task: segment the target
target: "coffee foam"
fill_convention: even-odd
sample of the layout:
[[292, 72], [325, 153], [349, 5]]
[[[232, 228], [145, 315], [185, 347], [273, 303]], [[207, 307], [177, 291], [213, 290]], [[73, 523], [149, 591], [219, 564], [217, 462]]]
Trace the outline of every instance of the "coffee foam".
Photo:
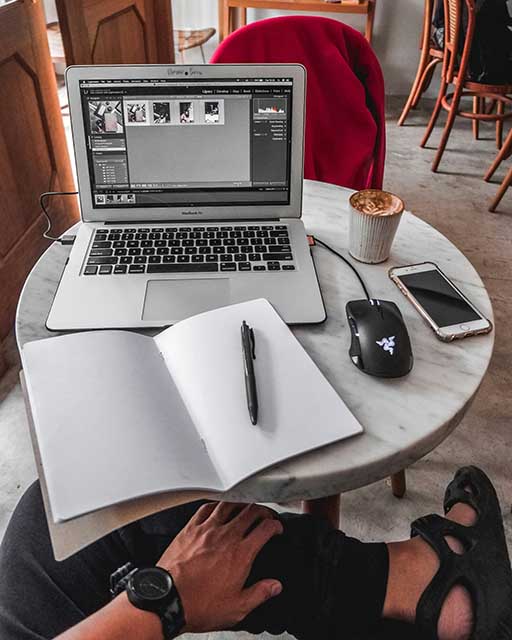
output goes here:
[[374, 216], [392, 216], [401, 213], [404, 208], [404, 203], [400, 198], [390, 193], [384, 191], [371, 189], [367, 189], [354, 193], [350, 198], [350, 203], [354, 209], [364, 214]]

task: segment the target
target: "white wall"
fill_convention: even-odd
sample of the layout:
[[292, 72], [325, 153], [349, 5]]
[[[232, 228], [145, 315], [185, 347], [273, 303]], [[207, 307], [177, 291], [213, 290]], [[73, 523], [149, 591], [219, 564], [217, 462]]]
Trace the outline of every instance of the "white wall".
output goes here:
[[[424, 0], [377, 0], [377, 5], [373, 45], [383, 68], [387, 94], [408, 94], [417, 66], [419, 54], [419, 43], [422, 25]], [[172, 0], [175, 27], [186, 26], [196, 27], [205, 26], [217, 26], [217, 0]], [[248, 10], [248, 21], [286, 13], [274, 11]], [[364, 24], [364, 16], [345, 15], [339, 19], [361, 30]], [[190, 63], [197, 60], [189, 57]], [[334, 14], [324, 14], [331, 18]]]

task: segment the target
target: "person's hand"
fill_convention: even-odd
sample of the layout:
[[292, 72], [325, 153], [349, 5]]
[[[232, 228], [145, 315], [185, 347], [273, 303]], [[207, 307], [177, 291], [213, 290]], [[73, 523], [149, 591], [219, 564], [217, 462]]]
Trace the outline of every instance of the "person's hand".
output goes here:
[[274, 535], [282, 533], [282, 525], [271, 510], [262, 506], [225, 503], [210, 503], [202, 506], [169, 546], [157, 564], [171, 572], [183, 604], [186, 623], [184, 632], [204, 632], [230, 628], [242, 620], [254, 609], [265, 601], [281, 592], [282, 586], [278, 580], [268, 579], [262, 580], [248, 588], [244, 586], [254, 560], [261, 549]]

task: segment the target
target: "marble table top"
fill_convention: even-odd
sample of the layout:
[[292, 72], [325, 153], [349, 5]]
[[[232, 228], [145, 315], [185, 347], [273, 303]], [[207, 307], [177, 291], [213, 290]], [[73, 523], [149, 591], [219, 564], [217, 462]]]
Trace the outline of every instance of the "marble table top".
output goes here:
[[[400, 224], [389, 261], [379, 265], [356, 264], [373, 297], [396, 301], [403, 314], [409, 331], [415, 359], [414, 369], [407, 377], [399, 379], [380, 379], [365, 375], [352, 364], [348, 356], [350, 334], [345, 313], [345, 304], [350, 300], [364, 297], [359, 282], [345, 264], [320, 246], [312, 249], [328, 317], [322, 325], [293, 327], [292, 331], [364, 427], [364, 434], [288, 461], [250, 478], [224, 496], [229, 500], [269, 502], [316, 498], [348, 491], [371, 483], [407, 467], [441, 443], [459, 423], [470, 405], [486, 372], [493, 349], [494, 333], [447, 343], [440, 342], [387, 276], [388, 268], [429, 260], [435, 262], [492, 322], [493, 314], [491, 303], [479, 275], [461, 252], [443, 235], [410, 213], [405, 213]], [[42, 256], [29, 275], [20, 298], [16, 321], [16, 333], [19, 348], [27, 341], [58, 335], [45, 330], [45, 322], [70, 248], [54, 244]], [[348, 256], [348, 197], [352, 191], [323, 183], [304, 181], [303, 220], [308, 231]]]

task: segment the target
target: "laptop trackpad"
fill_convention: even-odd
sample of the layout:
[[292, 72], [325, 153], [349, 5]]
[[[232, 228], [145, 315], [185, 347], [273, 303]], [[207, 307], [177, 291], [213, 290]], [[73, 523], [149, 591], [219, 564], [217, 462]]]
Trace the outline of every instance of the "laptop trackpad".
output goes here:
[[216, 279], [148, 280], [142, 316], [142, 320], [175, 322], [193, 315], [230, 304], [230, 288], [229, 279]]

